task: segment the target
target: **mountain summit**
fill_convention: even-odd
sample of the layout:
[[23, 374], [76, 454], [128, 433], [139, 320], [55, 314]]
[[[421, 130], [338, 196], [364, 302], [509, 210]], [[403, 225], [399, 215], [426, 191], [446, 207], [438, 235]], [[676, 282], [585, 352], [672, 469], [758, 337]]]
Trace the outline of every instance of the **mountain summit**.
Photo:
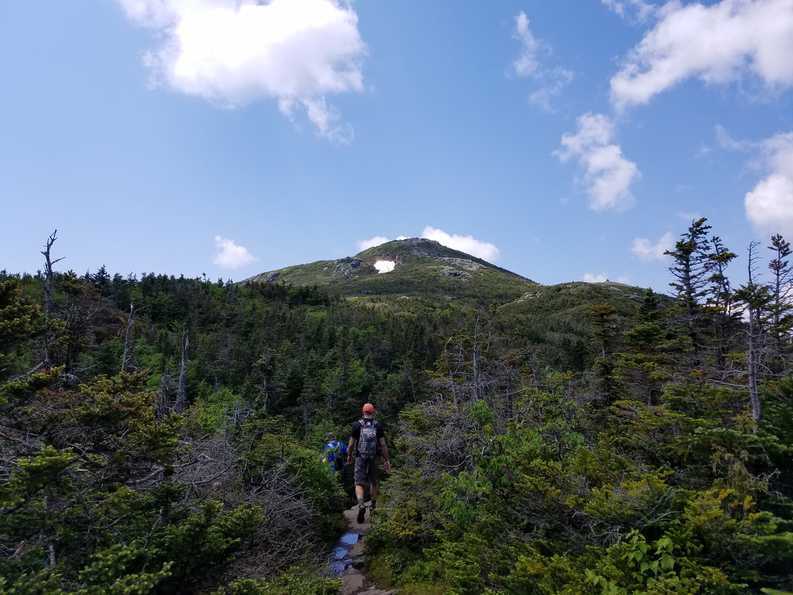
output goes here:
[[269, 271], [252, 277], [249, 282], [280, 283], [299, 286], [324, 286], [345, 295], [428, 295], [452, 297], [476, 297], [496, 301], [510, 301], [524, 294], [536, 285], [533, 281], [471, 255], [445, 246], [433, 240], [418, 238], [409, 238], [387, 242], [365, 250], [353, 256], [334, 260], [326, 260]]

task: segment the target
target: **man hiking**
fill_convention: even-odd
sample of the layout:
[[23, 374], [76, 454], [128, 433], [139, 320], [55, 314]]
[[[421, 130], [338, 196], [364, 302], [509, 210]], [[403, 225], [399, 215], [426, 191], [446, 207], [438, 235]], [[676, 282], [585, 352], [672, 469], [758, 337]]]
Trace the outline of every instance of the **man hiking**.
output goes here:
[[389, 473], [391, 468], [388, 450], [384, 436], [384, 428], [382, 423], [374, 419], [375, 407], [370, 403], [366, 403], [362, 409], [362, 418], [353, 424], [349, 442], [347, 460], [348, 464], [355, 458], [354, 474], [355, 490], [358, 505], [357, 522], [360, 524], [364, 522], [365, 510], [364, 499], [366, 486], [369, 485], [370, 490], [371, 508], [374, 509], [378, 492], [376, 458], [382, 456], [385, 472]]

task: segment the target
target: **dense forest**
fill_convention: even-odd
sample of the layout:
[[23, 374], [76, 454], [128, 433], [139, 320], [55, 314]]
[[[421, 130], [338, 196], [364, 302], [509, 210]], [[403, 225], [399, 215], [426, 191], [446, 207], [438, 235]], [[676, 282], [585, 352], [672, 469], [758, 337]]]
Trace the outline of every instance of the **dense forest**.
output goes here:
[[506, 291], [456, 293], [448, 280], [440, 297], [427, 276], [427, 293], [356, 295], [324, 287], [253, 281], [237, 283], [149, 274], [140, 277], [63, 271], [55, 233], [44, 244], [42, 271], [35, 275], [0, 274], [0, 593], [118, 593], [315, 594], [336, 592], [340, 583], [326, 572], [328, 549], [340, 531], [341, 511], [350, 504], [349, 488], [321, 461], [321, 446], [329, 434], [345, 438], [364, 401], [373, 401], [386, 428], [395, 470], [385, 479], [367, 543], [368, 572], [381, 584], [406, 594], [487, 593], [780, 593], [793, 590], [793, 267], [789, 242], [778, 235], [738, 256], [699, 218], [684, 232], [669, 255], [670, 293], [661, 294], [614, 283], [537, 286], [515, 299]]

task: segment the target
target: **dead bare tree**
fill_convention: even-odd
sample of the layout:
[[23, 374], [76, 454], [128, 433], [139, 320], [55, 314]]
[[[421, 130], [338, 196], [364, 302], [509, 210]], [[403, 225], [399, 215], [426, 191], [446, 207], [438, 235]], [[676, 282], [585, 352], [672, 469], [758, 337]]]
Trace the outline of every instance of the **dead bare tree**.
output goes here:
[[129, 313], [125, 331], [120, 371], [125, 372], [129, 364], [131, 359], [129, 354], [131, 333], [134, 317], [134, 304], [130, 303]]
[[189, 334], [186, 327], [182, 334], [181, 347], [181, 356], [180, 369], [176, 399], [174, 405], [174, 409], [177, 413], [183, 411], [187, 405], [187, 370], [189, 343]]
[[64, 256], [53, 260], [51, 254], [52, 248], [57, 239], [57, 228], [47, 238], [44, 248], [41, 253], [44, 257], [44, 321], [45, 325], [44, 340], [44, 352], [43, 357], [45, 367], [49, 367], [51, 363], [50, 352], [52, 340], [51, 321], [54, 308], [54, 273], [53, 266], [65, 258]]
[[748, 249], [747, 281], [738, 292], [739, 299], [745, 304], [747, 349], [747, 383], [749, 392], [752, 416], [755, 422], [760, 422], [762, 415], [762, 408], [758, 388], [765, 331], [765, 319], [771, 298], [767, 287], [757, 282], [757, 260], [756, 249], [759, 242], [751, 242]]

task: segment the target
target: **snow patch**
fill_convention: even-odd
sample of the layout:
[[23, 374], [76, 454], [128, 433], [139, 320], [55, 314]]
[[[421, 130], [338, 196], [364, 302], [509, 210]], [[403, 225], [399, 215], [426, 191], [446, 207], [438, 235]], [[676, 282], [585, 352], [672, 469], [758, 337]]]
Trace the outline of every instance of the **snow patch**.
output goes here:
[[379, 260], [374, 263], [374, 267], [375, 267], [379, 274], [388, 273], [393, 271], [396, 265], [396, 261], [384, 260]]

